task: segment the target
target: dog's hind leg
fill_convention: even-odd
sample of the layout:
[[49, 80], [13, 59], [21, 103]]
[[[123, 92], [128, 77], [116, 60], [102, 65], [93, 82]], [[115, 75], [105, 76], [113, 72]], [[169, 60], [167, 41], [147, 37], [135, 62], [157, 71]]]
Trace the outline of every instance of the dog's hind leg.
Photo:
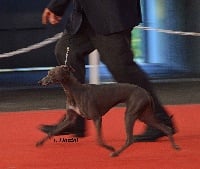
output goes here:
[[161, 123], [156, 123], [152, 124], [152, 127], [154, 127], [160, 130], [167, 135], [170, 141], [173, 148], [177, 150], [181, 149], [180, 148], [175, 142], [173, 136], [172, 129], [169, 127]]
[[164, 124], [159, 122], [156, 118], [154, 114], [149, 110], [147, 109], [142, 115], [139, 119], [142, 121], [146, 124], [153, 127], [158, 129], [162, 131], [164, 134], [165, 132], [166, 137], [167, 135], [169, 139], [173, 148], [177, 150], [181, 149], [180, 148], [175, 142], [173, 136], [172, 129]]
[[99, 145], [111, 151], [115, 151], [115, 150], [112, 146], [105, 144], [104, 140], [103, 142], [102, 133], [102, 128], [101, 130], [102, 126], [102, 118], [98, 118], [98, 119], [93, 120], [94, 122], [97, 134], [97, 141]]
[[135, 113], [134, 115], [128, 112], [126, 112], [125, 115], [125, 125], [126, 133], [127, 137], [125, 143], [120, 149], [115, 151], [116, 152], [111, 153], [111, 157], [115, 157], [117, 156], [123, 151], [127, 148], [134, 142], [133, 135], [133, 127], [135, 122], [137, 118], [137, 116]]

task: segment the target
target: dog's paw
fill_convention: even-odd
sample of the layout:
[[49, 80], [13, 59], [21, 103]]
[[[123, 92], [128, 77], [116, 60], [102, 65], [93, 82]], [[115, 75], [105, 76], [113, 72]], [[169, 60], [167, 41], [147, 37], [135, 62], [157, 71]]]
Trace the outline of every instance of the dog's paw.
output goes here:
[[107, 149], [108, 150], [109, 150], [113, 152], [115, 151], [115, 148], [109, 145], [103, 144], [101, 144], [99, 145]]
[[116, 151], [115, 151], [109, 155], [112, 157], [116, 157], [120, 154]]
[[35, 146], [38, 147], [42, 146], [43, 145], [43, 141], [38, 141]]
[[115, 148], [111, 146], [105, 145], [104, 146], [105, 148], [113, 152], [115, 152]]
[[111, 146], [109, 148], [110, 151], [115, 152], [115, 148]]
[[173, 148], [176, 150], [181, 150], [180, 146], [175, 144], [174, 146], [173, 144]]

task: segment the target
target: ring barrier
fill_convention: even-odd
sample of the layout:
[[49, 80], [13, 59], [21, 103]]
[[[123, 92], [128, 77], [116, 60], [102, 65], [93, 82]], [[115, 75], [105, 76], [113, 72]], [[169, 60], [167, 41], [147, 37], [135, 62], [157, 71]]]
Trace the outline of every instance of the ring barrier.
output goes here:
[[[38, 43], [28, 46], [24, 48], [18, 49], [17, 50], [6, 53], [0, 54], [0, 58], [4, 58], [9, 57], [16, 55], [23, 54], [21, 53], [26, 53], [36, 49], [41, 48], [47, 45], [57, 41], [62, 35], [62, 33], [58, 33], [53, 36], [54, 37], [48, 38]], [[137, 29], [141, 29], [147, 31], [154, 31], [162, 33], [171, 34], [179, 35], [184, 36], [192, 36], [199, 37], [200, 35], [200, 33], [196, 32], [190, 32], [178, 31], [163, 29], [149, 27], [139, 26], [134, 27]]]

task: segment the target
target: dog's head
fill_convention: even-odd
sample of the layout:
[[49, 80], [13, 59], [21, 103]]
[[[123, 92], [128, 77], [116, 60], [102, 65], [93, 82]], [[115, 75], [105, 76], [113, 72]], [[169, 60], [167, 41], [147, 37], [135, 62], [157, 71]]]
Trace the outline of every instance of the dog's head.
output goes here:
[[60, 83], [64, 80], [66, 80], [70, 77], [70, 73], [76, 71], [69, 65], [63, 65], [59, 66], [55, 66], [57, 67], [51, 69], [50, 71], [49, 69], [47, 76], [46, 76], [39, 81], [38, 83], [41, 85], [46, 86], [50, 84]]

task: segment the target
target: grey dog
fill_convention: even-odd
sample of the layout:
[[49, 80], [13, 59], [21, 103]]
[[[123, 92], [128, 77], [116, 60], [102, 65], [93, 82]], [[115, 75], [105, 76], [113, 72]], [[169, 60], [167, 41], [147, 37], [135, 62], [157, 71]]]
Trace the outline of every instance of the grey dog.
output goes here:
[[[162, 131], [168, 136], [172, 146], [175, 149], [179, 149], [179, 146], [175, 144], [173, 137], [171, 128], [161, 123], [155, 118], [154, 109], [154, 104], [152, 98], [148, 92], [142, 88], [132, 84], [121, 83], [105, 84], [98, 85], [90, 84], [83, 84], [79, 83], [73, 75], [74, 70], [71, 66], [67, 65], [62, 65], [54, 68], [49, 71], [47, 76], [38, 82], [44, 86], [51, 84], [60, 83], [62, 86], [67, 97], [67, 101], [66, 105], [67, 113], [66, 119], [60, 123], [56, 129], [48, 134], [49, 135], [43, 138], [43, 139], [36, 143], [36, 146], [40, 146], [48, 139], [52, 137], [74, 122], [78, 114], [85, 118], [93, 121], [96, 128], [97, 134], [97, 140], [99, 145], [113, 152], [111, 154], [112, 157], [117, 156], [134, 142], [133, 130], [134, 122], [138, 119], [146, 124], [156, 128]], [[102, 116], [106, 114], [109, 109], [120, 103], [124, 103], [126, 106], [125, 116], [125, 120], [126, 140], [124, 145], [122, 145], [120, 149], [116, 150], [111, 146], [106, 144], [103, 139], [101, 130], [102, 120]]]

